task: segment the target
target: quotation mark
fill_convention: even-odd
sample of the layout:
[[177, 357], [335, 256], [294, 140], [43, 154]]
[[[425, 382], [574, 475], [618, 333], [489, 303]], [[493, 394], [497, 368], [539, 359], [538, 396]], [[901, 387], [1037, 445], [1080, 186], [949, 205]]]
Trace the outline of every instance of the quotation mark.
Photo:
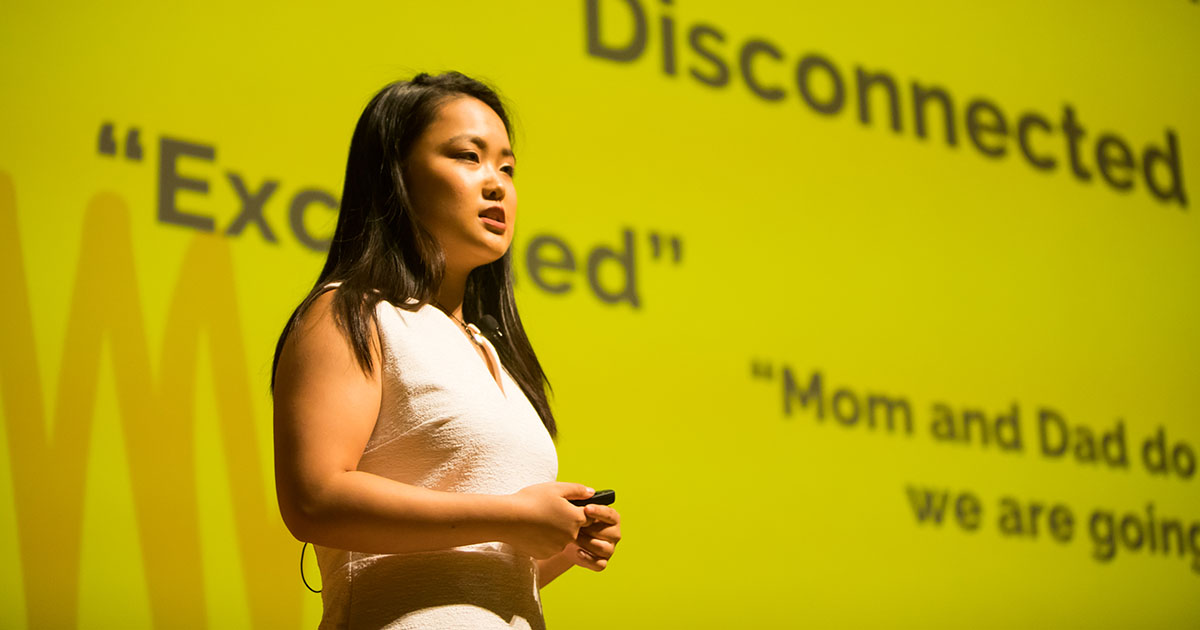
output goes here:
[[682, 256], [682, 241], [679, 237], [675, 236], [668, 238], [661, 237], [658, 233], [651, 232], [649, 237], [651, 248], [651, 255], [654, 260], [662, 259], [664, 246], [669, 244], [671, 252], [671, 261], [676, 264], [680, 263]]
[[[118, 151], [114, 125], [110, 122], [104, 122], [101, 127], [98, 134], [97, 147], [98, 153], [102, 155], [115, 156]], [[124, 158], [131, 161], [141, 161], [143, 157], [143, 151], [140, 140], [140, 129], [133, 127], [126, 132], [124, 140]]]
[[774, 367], [770, 362], [756, 359], [751, 361], [751, 374], [753, 378], [761, 380], [772, 380], [774, 377]]

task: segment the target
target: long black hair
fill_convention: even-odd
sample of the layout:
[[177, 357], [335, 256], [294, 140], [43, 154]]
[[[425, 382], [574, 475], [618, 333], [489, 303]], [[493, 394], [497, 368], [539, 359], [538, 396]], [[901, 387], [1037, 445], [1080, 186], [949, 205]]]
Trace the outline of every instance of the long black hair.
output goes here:
[[[489, 106], [503, 122], [511, 144], [513, 134], [509, 119], [497, 93], [485, 84], [455, 71], [439, 75], [419, 74], [411, 80], [390, 83], [374, 96], [358, 120], [351, 142], [338, 219], [326, 262], [310, 293], [293, 312], [277, 343], [271, 381], [273, 390], [276, 370], [285, 340], [306, 308], [333, 282], [340, 282], [331, 306], [335, 322], [345, 335], [365, 373], [372, 372], [371, 330], [379, 324], [374, 309], [383, 300], [412, 312], [434, 300], [445, 270], [444, 255], [434, 236], [415, 219], [403, 174], [404, 165], [414, 144], [436, 117], [440, 106], [456, 97], [474, 97]], [[545, 393], [549, 384], [520, 321], [513, 292], [511, 247], [500, 259], [474, 269], [468, 276], [462, 309], [465, 321], [478, 321], [486, 314], [496, 319], [502, 334], [491, 336], [501, 360], [537, 412], [550, 435], [556, 436], [556, 424]]]

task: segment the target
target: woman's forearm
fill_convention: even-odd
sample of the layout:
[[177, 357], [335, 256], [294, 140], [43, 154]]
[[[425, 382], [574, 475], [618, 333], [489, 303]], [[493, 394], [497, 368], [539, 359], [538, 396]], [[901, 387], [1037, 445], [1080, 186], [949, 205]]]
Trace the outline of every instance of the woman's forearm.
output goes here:
[[541, 560], [536, 560], [538, 568], [538, 589], [542, 588], [576, 564], [568, 556], [569, 553], [576, 553], [574, 545], [569, 545], [564, 551], [549, 558]]
[[324, 546], [370, 553], [399, 553], [435, 550], [483, 542], [506, 541], [506, 534], [515, 516], [510, 495], [491, 495], [444, 492], [413, 486], [361, 471], [349, 471], [338, 475], [304, 504], [289, 509], [281, 503], [285, 524], [298, 539]]

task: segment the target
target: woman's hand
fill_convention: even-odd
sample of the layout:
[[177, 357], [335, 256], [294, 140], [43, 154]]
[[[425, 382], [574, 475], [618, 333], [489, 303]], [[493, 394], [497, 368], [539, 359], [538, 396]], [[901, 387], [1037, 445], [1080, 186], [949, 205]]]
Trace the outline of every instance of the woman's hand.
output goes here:
[[580, 529], [590, 523], [584, 508], [571, 504], [568, 500], [589, 498], [595, 491], [581, 484], [558, 482], [548, 482], [527, 487], [510, 496], [514, 511], [514, 519], [505, 540], [521, 552], [538, 559], [548, 558], [559, 553], [580, 536]]
[[601, 505], [587, 505], [584, 509], [589, 523], [581, 528], [575, 542], [568, 546], [565, 552], [575, 564], [596, 571], [603, 571], [615, 551], [615, 547], [621, 538], [620, 527], [620, 515], [613, 507]]

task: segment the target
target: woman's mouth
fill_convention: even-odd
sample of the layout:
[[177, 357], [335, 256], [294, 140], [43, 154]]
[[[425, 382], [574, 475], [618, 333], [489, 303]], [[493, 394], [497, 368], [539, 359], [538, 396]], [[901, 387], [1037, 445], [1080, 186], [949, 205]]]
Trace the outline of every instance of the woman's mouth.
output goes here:
[[504, 211], [501, 207], [493, 206], [484, 210], [479, 213], [480, 218], [487, 229], [497, 234], [503, 234], [507, 228]]

